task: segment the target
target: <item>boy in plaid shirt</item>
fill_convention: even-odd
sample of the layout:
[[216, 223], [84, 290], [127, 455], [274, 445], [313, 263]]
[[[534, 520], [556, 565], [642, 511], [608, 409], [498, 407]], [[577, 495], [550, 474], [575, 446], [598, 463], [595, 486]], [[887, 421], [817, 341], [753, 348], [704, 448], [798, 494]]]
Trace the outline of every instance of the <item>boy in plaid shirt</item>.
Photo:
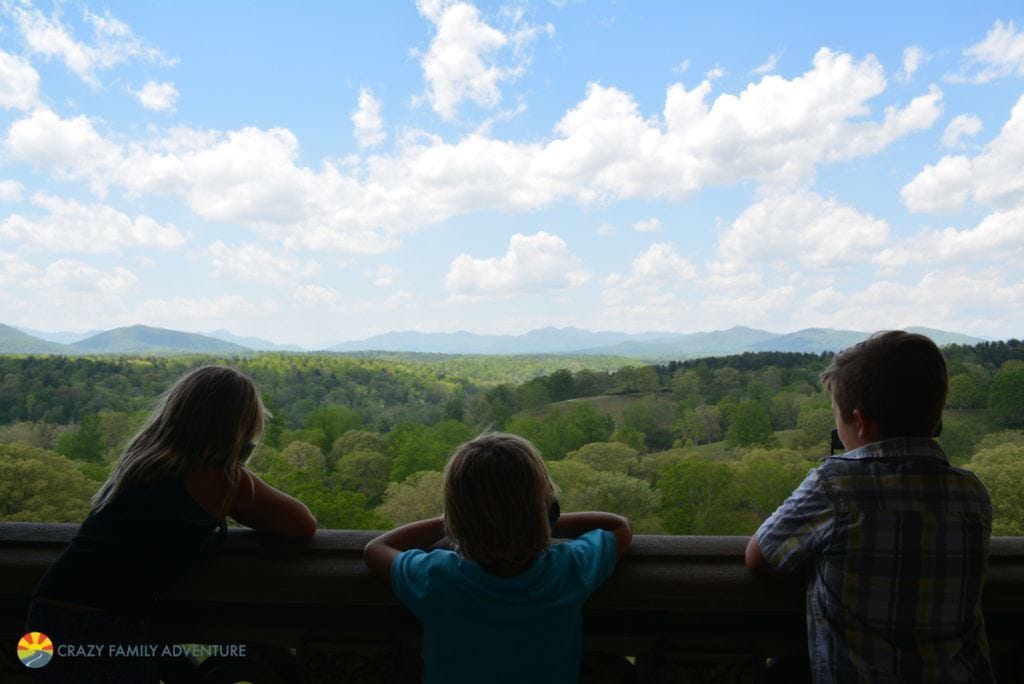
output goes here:
[[880, 333], [837, 355], [820, 377], [832, 398], [837, 428], [846, 453], [826, 458], [761, 526], [746, 548], [746, 564], [755, 571], [788, 573], [807, 563], [807, 622], [810, 663], [813, 682], [994, 682], [981, 610], [981, 595], [988, 555], [992, 510], [987, 490], [974, 474], [952, 466], [933, 437], [941, 430], [941, 416], [948, 388], [945, 360], [933, 341], [921, 335], [893, 331]]

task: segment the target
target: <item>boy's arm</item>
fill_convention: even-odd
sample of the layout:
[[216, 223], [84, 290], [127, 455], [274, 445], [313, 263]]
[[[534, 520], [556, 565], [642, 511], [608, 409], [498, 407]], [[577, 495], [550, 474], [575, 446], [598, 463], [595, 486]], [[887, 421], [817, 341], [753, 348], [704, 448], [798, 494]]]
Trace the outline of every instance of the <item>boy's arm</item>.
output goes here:
[[390, 578], [392, 562], [397, 555], [404, 551], [412, 549], [429, 549], [446, 536], [443, 517], [437, 517], [407, 524], [385, 533], [371, 540], [364, 549], [364, 560], [373, 575], [386, 579]]
[[759, 528], [746, 547], [744, 564], [753, 571], [770, 574], [787, 574], [797, 571], [804, 562], [815, 555], [824, 545], [833, 531], [836, 519], [836, 512], [818, 477], [817, 470], [812, 470], [798, 487]]
[[633, 531], [630, 521], [625, 517], [605, 512], [578, 512], [562, 514], [552, 529], [552, 536], [574, 538], [592, 530], [601, 529], [609, 531], [614, 534], [616, 542], [616, 560], [622, 559], [631, 543]]

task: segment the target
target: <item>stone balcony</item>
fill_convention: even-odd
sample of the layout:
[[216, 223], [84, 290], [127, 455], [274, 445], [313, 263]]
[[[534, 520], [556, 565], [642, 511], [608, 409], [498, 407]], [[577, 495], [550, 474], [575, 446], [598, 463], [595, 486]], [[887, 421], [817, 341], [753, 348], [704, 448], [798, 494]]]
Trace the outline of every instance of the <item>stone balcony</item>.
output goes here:
[[[249, 531], [232, 530], [220, 553], [182, 584], [165, 606], [158, 625], [167, 641], [175, 643], [246, 644], [246, 657], [209, 658], [199, 666], [186, 658], [166, 664], [166, 682], [359, 682], [418, 681], [419, 624], [363, 566], [362, 547], [375, 533], [328, 530], [302, 542], [268, 541]], [[593, 596], [584, 613], [584, 681], [602, 682], [770, 682], [764, 661], [770, 656], [790, 658], [798, 664], [805, 651], [804, 596], [802, 579], [776, 580], [752, 575], [741, 562], [747, 538], [639, 536], [611, 581]], [[74, 534], [75, 524], [0, 523], [0, 682], [31, 681], [15, 655], [30, 592], [41, 575]], [[983, 601], [993, 658], [1002, 682], [1024, 682], [1024, 538], [995, 538]], [[780, 681], [794, 681], [789, 673]]]

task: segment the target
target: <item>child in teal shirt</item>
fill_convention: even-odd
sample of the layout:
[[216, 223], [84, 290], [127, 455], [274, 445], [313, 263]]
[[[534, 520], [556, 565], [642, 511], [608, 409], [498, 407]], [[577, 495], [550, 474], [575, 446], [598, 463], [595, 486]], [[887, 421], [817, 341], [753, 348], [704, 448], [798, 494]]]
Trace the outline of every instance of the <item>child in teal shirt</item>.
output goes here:
[[[423, 627], [424, 682], [578, 682], [580, 668], [582, 606], [592, 592], [608, 579], [631, 542], [632, 531], [628, 519], [609, 513], [572, 513], [556, 518], [555, 487], [537, 450], [527, 440], [507, 434], [489, 432], [458, 448], [444, 471], [444, 516], [404, 525], [369, 542], [364, 556], [372, 573], [389, 579], [395, 595], [417, 616]], [[429, 549], [447, 535], [457, 550]], [[551, 534], [577, 538], [553, 545]]]

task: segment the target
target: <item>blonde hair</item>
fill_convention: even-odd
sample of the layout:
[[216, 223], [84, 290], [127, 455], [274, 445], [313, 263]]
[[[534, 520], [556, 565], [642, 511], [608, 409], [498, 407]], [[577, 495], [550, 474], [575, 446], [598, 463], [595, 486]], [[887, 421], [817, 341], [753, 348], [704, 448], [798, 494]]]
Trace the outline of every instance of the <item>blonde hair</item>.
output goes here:
[[249, 443], [261, 434], [267, 413], [253, 380], [236, 369], [216, 366], [204, 366], [192, 370], [177, 381], [162, 395], [147, 422], [122, 451], [115, 467], [93, 499], [94, 506], [97, 510], [105, 506], [127, 487], [134, 484], [152, 482], [165, 477], [181, 478], [193, 468], [205, 466], [223, 467], [231, 487], [225, 496], [230, 496], [239, 482], [241, 467], [250, 450]]
[[463, 555], [487, 568], [505, 569], [512, 568], [532, 559], [549, 545], [551, 533], [548, 516], [549, 509], [556, 496], [557, 490], [537, 449], [528, 441], [515, 435], [504, 433], [485, 433], [456, 449], [445, 468], [443, 476], [443, 494], [445, 525], [449, 536]]

